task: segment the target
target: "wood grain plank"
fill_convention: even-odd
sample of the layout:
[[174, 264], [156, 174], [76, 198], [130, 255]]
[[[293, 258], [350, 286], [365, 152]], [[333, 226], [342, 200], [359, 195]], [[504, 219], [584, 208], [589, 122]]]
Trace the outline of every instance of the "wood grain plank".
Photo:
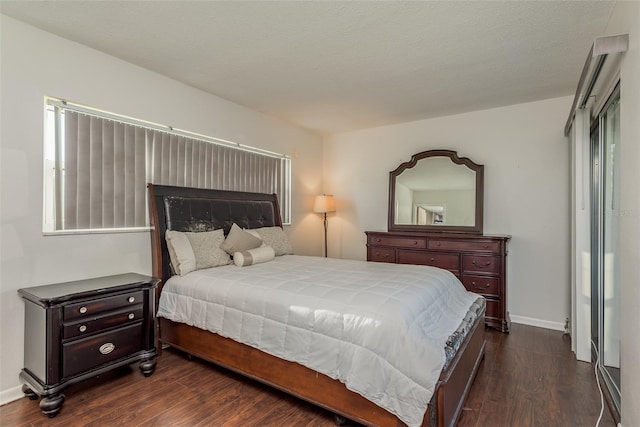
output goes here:
[[[68, 387], [65, 391], [67, 398], [59, 416], [50, 420], [39, 411], [38, 402], [23, 398], [0, 407], [0, 425], [5, 426], [44, 427], [117, 425], [121, 427], [132, 426], [274, 426], [283, 427], [294, 426], [327, 427], [335, 425], [333, 415], [327, 411], [262, 384], [200, 360], [189, 361], [179, 352], [169, 348], [159, 357], [157, 370], [150, 378], [143, 377], [136, 366], [120, 369]], [[576, 361], [570, 350], [570, 340], [560, 332], [514, 324], [509, 335], [487, 329], [486, 355], [466, 403], [458, 425], [463, 427], [568, 426], [594, 425], [600, 410], [599, 395], [591, 364]], [[609, 411], [605, 408], [601, 427], [616, 427]]]

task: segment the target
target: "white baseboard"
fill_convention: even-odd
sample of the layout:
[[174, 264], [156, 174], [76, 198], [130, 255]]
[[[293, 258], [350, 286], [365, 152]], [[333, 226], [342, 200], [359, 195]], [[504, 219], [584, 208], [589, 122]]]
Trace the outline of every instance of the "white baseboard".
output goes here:
[[0, 391], [0, 405], [3, 405], [21, 398], [25, 396], [22, 392], [20, 385], [13, 388], [5, 390]]
[[564, 332], [564, 323], [560, 322], [555, 322], [533, 318], [522, 316], [509, 314], [510, 318], [513, 323], [515, 323], [555, 330]]

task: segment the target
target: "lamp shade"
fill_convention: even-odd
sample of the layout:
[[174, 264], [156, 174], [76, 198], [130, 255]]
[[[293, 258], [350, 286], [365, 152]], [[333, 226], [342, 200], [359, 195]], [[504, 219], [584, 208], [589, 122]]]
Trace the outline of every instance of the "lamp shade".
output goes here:
[[335, 212], [336, 210], [335, 201], [333, 195], [319, 195], [315, 197], [313, 212], [320, 213]]

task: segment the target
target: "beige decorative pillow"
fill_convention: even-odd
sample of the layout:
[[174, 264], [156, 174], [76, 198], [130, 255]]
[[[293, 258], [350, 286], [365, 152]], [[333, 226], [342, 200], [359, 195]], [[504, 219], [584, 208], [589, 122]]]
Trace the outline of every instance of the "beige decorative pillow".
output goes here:
[[186, 232], [185, 234], [189, 241], [195, 256], [196, 264], [196, 270], [231, 264], [231, 260], [228, 254], [219, 247], [224, 241], [224, 230], [220, 229], [212, 231], [206, 232]]
[[242, 229], [234, 223], [231, 228], [226, 238], [220, 247], [223, 250], [229, 254], [245, 251], [256, 248], [262, 245], [262, 241], [261, 239]]
[[172, 267], [175, 273], [182, 276], [196, 269], [196, 259], [190, 243], [185, 233], [171, 230], [167, 230], [165, 236]]
[[241, 267], [248, 266], [256, 264], [270, 261], [274, 259], [275, 255], [274, 249], [268, 246], [264, 246], [246, 251], [238, 252], [233, 253], [233, 261], [236, 266]]
[[172, 265], [175, 273], [182, 276], [192, 271], [224, 265], [230, 264], [231, 260], [228, 254], [220, 249], [220, 245], [224, 240], [224, 234], [222, 229], [206, 232], [180, 232], [168, 229], [165, 236]]
[[261, 237], [257, 232], [255, 229], [242, 229], [245, 231], [249, 233], [255, 237], [260, 239], [262, 242], [261, 246], [259, 247], [266, 247], [267, 245], [263, 242]]
[[272, 247], [275, 252], [275, 256], [279, 256], [293, 253], [292, 248], [286, 235], [281, 227], [275, 226], [273, 227], [265, 227], [256, 229], [256, 231], [266, 245]]

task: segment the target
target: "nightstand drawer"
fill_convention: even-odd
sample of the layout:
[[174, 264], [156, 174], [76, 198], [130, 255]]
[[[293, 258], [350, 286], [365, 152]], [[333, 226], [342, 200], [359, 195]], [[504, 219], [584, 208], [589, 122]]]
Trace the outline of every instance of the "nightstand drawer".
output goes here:
[[456, 273], [459, 269], [459, 254], [449, 254], [437, 252], [425, 251], [402, 251], [398, 251], [398, 262], [404, 264], [411, 264], [432, 266], [448, 270]]
[[64, 319], [69, 320], [83, 317], [87, 317], [110, 310], [113, 310], [139, 304], [143, 302], [143, 291], [126, 293], [110, 297], [92, 300], [74, 304], [71, 304], [64, 307]]
[[63, 344], [63, 378], [67, 378], [90, 370], [112, 361], [132, 354], [143, 349], [142, 334], [142, 322], [138, 322], [131, 325], [84, 339], [73, 341]]
[[500, 296], [500, 279], [495, 277], [474, 276], [464, 275], [462, 281], [466, 289], [469, 291], [477, 293], [484, 295]]
[[92, 334], [98, 332], [141, 320], [143, 316], [143, 304], [137, 304], [137, 305], [113, 312], [109, 312], [96, 317], [86, 318], [63, 324], [63, 339], [67, 339], [79, 336], [87, 336]]
[[463, 272], [485, 273], [496, 274], [500, 274], [500, 257], [496, 256], [465, 255], [463, 255]]

